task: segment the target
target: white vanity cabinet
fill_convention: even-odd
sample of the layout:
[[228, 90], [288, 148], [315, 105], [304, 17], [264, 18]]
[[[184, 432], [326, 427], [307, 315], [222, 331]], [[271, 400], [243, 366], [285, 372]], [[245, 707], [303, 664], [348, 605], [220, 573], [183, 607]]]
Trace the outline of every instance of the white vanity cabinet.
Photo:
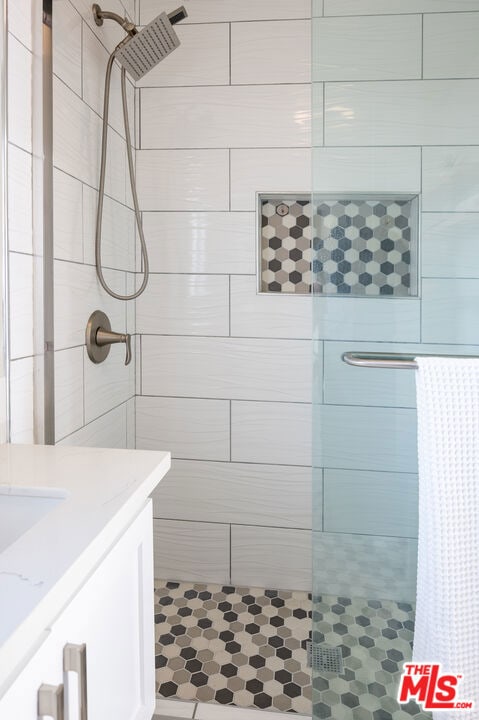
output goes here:
[[[0, 701], [0, 720], [38, 720], [38, 690], [43, 683], [54, 686], [64, 685], [64, 720], [150, 720], [154, 711], [155, 695], [154, 677], [153, 552], [151, 500], [111, 547], [105, 549], [104, 558], [94, 567], [86, 568], [81, 586], [47, 630], [45, 640], [38, 638], [35, 651]], [[78, 685], [79, 675], [75, 672], [63, 672], [64, 649], [68, 644], [85, 645], [86, 652], [87, 706], [82, 708]]]

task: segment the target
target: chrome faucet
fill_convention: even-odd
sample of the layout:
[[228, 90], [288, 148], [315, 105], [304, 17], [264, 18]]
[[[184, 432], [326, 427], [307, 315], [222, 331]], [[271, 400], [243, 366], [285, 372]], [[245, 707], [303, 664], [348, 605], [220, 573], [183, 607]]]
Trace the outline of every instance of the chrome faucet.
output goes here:
[[86, 329], [86, 344], [88, 356], [93, 363], [98, 364], [102, 362], [107, 358], [112, 344], [124, 343], [126, 347], [125, 361], [125, 365], [129, 364], [132, 358], [131, 345], [131, 335], [128, 333], [119, 333], [111, 331], [111, 325], [108, 316], [100, 310], [96, 310], [91, 315], [88, 321]]

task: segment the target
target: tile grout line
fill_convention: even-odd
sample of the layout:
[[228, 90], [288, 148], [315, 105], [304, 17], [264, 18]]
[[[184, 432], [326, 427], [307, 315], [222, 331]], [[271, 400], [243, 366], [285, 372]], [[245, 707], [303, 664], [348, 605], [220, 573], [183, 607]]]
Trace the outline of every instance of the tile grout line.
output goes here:
[[421, 79], [424, 79], [424, 14], [421, 14]]
[[232, 525], [230, 522], [229, 529], [229, 583], [232, 584]]
[[228, 44], [229, 50], [229, 84], [231, 87], [232, 83], [232, 24], [230, 21], [229, 26], [229, 41], [228, 39], [229, 46]]

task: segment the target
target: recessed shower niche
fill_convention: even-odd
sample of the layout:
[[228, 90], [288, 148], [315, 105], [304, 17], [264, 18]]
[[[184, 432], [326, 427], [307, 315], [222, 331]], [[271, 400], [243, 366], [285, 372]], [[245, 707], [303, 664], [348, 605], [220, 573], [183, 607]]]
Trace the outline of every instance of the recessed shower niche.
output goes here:
[[405, 297], [417, 295], [418, 235], [418, 196], [410, 194], [363, 194], [325, 195], [317, 199], [314, 209], [310, 194], [258, 194], [259, 236], [259, 292], [272, 293], [310, 294], [313, 290], [319, 294], [367, 297]]

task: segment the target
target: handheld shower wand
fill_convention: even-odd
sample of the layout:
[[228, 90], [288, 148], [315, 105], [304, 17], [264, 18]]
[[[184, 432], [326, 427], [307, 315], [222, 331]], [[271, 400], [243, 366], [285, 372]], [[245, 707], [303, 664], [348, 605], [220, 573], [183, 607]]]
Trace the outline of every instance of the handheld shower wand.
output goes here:
[[[126, 90], [126, 70], [136, 82], [181, 44], [172, 26], [187, 17], [186, 9], [181, 7], [169, 14], [163, 13], [158, 16], [146, 26], [139, 31], [133, 23], [113, 12], [102, 10], [98, 4], [93, 4], [92, 10], [95, 23], [100, 27], [106, 19], [114, 20], [128, 33], [127, 37], [119, 43], [110, 56], [106, 70], [103, 115], [102, 142], [100, 167], [99, 192], [96, 221], [95, 242], [95, 256], [97, 276], [102, 287], [110, 296], [123, 301], [136, 299], [145, 291], [149, 279], [149, 260], [139, 207], [131, 145], [131, 139]], [[143, 271], [143, 279], [139, 288], [131, 294], [121, 295], [110, 288], [103, 275], [101, 256], [103, 205], [104, 201], [108, 134], [108, 123], [112, 67], [116, 59], [121, 65], [121, 83], [122, 105], [130, 183], [136, 223], [139, 233]]]

